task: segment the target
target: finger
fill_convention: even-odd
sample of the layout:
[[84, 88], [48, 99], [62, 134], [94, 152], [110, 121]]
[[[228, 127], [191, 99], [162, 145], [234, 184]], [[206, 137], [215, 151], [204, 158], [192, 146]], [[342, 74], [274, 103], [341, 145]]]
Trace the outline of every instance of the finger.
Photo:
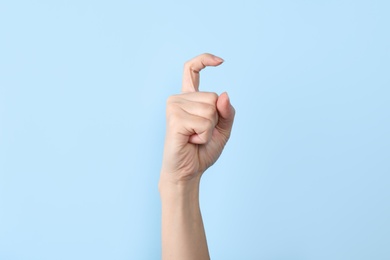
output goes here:
[[211, 140], [213, 131], [216, 125], [216, 121], [195, 115], [189, 114], [184, 111], [174, 114], [169, 117], [169, 125], [172, 125], [168, 129], [168, 134], [177, 137], [177, 136], [185, 138], [184, 142], [189, 142], [195, 144], [205, 144]]
[[198, 56], [186, 62], [184, 66], [183, 78], [182, 87], [182, 92], [195, 92], [199, 91], [199, 72], [207, 66], [216, 66], [220, 65], [224, 60], [212, 54], [205, 53]]
[[180, 109], [181, 109], [189, 114], [194, 115], [213, 121], [213, 124], [216, 125], [218, 121], [218, 114], [217, 109], [215, 104], [216, 103], [212, 104], [203, 103], [188, 101], [179, 104]]
[[195, 92], [197, 93], [191, 92], [193, 93], [184, 93], [176, 95], [171, 96], [169, 97], [168, 102], [179, 102], [183, 103], [188, 102], [195, 102], [208, 104], [212, 105], [216, 105], [216, 103], [218, 99], [218, 94], [211, 92]]
[[221, 94], [217, 101], [217, 109], [219, 116], [218, 122], [216, 126], [216, 128], [224, 137], [226, 142], [229, 139], [234, 119], [235, 115], [235, 110], [233, 106], [231, 105], [230, 100], [228, 95], [225, 91], [223, 94]]
[[191, 122], [190, 129], [194, 131], [194, 133], [190, 136], [189, 137], [188, 142], [194, 144], [205, 144], [209, 142], [212, 138], [213, 133], [216, 123], [216, 121], [203, 118], [204, 117], [197, 117], [197, 124], [193, 125], [194, 121]]

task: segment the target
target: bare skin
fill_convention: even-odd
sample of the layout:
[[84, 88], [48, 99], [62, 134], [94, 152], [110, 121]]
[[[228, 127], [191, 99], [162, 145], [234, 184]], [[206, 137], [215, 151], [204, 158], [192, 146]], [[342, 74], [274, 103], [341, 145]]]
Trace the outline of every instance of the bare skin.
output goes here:
[[235, 111], [226, 92], [220, 95], [210, 92], [199, 92], [199, 72], [207, 66], [219, 66], [224, 60], [211, 54], [202, 54], [185, 63], [183, 76], [182, 93], [168, 98], [166, 111], [167, 125], [163, 159], [159, 184], [159, 188], [162, 204], [162, 260], [187, 260], [194, 259], [199, 260], [210, 259], [199, 203], [199, 188], [201, 176], [219, 157], [230, 136], [234, 118]]

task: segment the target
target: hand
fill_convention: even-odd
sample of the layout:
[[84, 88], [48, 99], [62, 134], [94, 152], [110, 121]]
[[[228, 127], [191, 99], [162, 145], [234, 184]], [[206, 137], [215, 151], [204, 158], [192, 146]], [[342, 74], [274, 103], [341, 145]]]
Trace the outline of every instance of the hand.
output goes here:
[[189, 181], [195, 179], [199, 180], [204, 171], [213, 164], [219, 157], [230, 136], [235, 113], [235, 111], [226, 92], [219, 96], [215, 93], [207, 92], [199, 92], [199, 72], [207, 66], [219, 66], [223, 61], [222, 59], [210, 54], [202, 54], [185, 63], [183, 77], [182, 94], [175, 95], [168, 98], [166, 112], [167, 122], [167, 126], [163, 160], [160, 182], [165, 181], [176, 184]]

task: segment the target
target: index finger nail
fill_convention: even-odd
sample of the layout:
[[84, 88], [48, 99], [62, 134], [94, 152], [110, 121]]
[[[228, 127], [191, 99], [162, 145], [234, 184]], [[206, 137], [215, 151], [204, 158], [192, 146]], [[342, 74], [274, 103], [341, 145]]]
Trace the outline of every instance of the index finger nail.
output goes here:
[[225, 61], [221, 58], [216, 56], [214, 56], [214, 60], [216, 60], [218, 62], [223, 62]]

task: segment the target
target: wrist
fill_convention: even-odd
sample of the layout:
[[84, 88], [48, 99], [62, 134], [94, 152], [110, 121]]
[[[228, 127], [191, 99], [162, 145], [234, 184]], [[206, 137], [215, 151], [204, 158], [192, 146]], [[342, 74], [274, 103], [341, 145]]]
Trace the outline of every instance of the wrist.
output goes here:
[[186, 180], [173, 180], [169, 178], [166, 177], [170, 175], [169, 174], [161, 173], [161, 176], [158, 184], [158, 188], [160, 193], [161, 198], [170, 197], [194, 197], [198, 196], [199, 192], [200, 180], [200, 175], [196, 177]]

